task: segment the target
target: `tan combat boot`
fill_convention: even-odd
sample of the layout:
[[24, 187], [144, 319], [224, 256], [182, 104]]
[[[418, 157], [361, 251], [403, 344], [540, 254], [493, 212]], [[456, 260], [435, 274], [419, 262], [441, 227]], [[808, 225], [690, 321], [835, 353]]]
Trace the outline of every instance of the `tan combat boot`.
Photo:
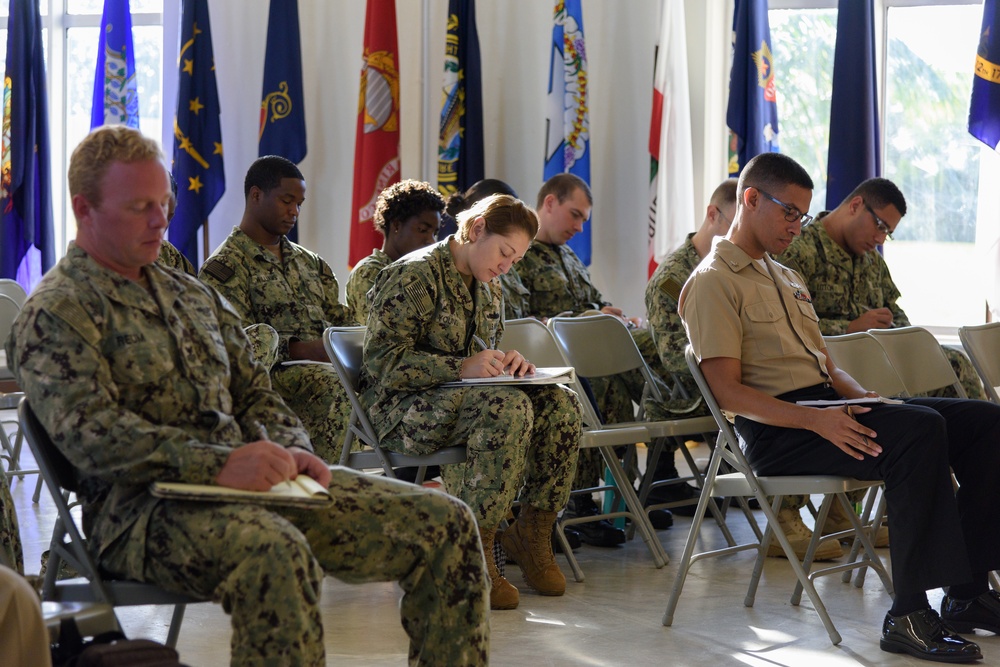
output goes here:
[[490, 600], [490, 608], [494, 610], [504, 610], [517, 608], [519, 601], [519, 591], [508, 580], [501, 575], [495, 561], [494, 552], [494, 543], [495, 529], [487, 529], [480, 527], [480, 535], [487, 568], [491, 583]]
[[551, 543], [551, 531], [556, 518], [556, 511], [545, 511], [529, 506], [522, 506], [520, 517], [502, 534], [501, 543], [510, 558], [518, 564], [528, 585], [543, 595], [559, 596], [565, 594], [566, 580], [555, 561]]
[[[852, 528], [851, 522], [845, 513], [840, 502], [834, 502], [828, 514], [827, 519], [823, 527], [822, 535], [826, 535], [847, 530]], [[883, 525], [879, 527], [873, 540], [875, 548], [885, 548], [889, 546], [889, 532], [887, 526]], [[842, 539], [853, 539], [853, 535]]]
[[[788, 539], [798, 559], [803, 560], [812, 537], [812, 531], [804, 524], [798, 509], [782, 508], [777, 515], [779, 525]], [[829, 540], [818, 545], [813, 561], [823, 561], [832, 560], [844, 556], [843, 551], [839, 543], [833, 540]], [[777, 539], [773, 537], [767, 553], [768, 557], [786, 557], [785, 553]]]

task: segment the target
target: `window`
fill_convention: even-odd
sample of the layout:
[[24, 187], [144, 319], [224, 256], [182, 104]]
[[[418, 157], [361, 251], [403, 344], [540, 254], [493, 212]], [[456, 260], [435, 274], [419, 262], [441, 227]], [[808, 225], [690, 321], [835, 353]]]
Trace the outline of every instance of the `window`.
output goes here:
[[[54, 223], [57, 259], [63, 255], [66, 245], [75, 235], [75, 224], [70, 205], [66, 180], [69, 157], [73, 149], [89, 130], [98, 40], [104, 0], [41, 0], [41, 7], [46, 74], [48, 79], [49, 129], [51, 149]], [[145, 135], [159, 139], [162, 133], [161, 71], [163, 34], [162, 25], [163, 0], [130, 0], [140, 108], [140, 128]], [[0, 67], [5, 66], [7, 33], [8, 3], [0, 0]]]
[[[975, 266], [981, 261], [975, 251], [977, 207], [979, 195], [980, 144], [966, 130], [975, 54], [982, 18], [982, 4], [971, 0], [886, 0], [876, 4], [876, 53], [880, 55], [879, 69], [883, 176], [895, 182], [907, 197], [908, 213], [883, 252], [902, 295], [900, 303], [913, 324], [950, 328], [983, 321], [985, 292], [972, 279], [967, 289], [956, 289], [955, 281], [946, 278], [950, 269]], [[816, 181], [813, 212], [824, 208], [833, 60], [835, 46], [837, 10], [829, 0], [772, 0], [769, 15], [779, 87], [780, 150], [800, 161]]]
[[773, 10], [768, 13], [778, 84], [779, 144], [781, 152], [794, 158], [813, 176], [815, 187], [811, 209], [813, 215], [825, 208], [830, 109], [836, 25], [836, 9], [804, 9], [800, 10]]

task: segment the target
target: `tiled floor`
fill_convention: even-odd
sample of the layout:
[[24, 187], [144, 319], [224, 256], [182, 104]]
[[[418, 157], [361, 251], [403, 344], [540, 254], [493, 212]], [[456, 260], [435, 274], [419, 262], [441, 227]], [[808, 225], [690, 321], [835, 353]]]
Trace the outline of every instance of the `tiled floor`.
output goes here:
[[[749, 552], [695, 564], [675, 615], [674, 627], [662, 627], [661, 619], [676, 570], [673, 564], [657, 571], [641, 541], [632, 541], [622, 548], [602, 549], [585, 546], [576, 552], [587, 579], [582, 584], [570, 580], [565, 597], [541, 597], [523, 588], [519, 609], [492, 613], [491, 664], [502, 667], [660, 665], [752, 665], [756, 666], [895, 665], [927, 665], [921, 661], [882, 652], [878, 646], [878, 632], [890, 601], [876, 577], [870, 576], [863, 590], [841, 583], [838, 576], [823, 578], [817, 585], [844, 641], [833, 647], [808, 598], [798, 608], [788, 604], [794, 579], [785, 560], [768, 559], [754, 608], [742, 606], [754, 557]], [[347, 585], [328, 577], [324, 585], [322, 604], [328, 665], [406, 665], [406, 639], [398, 621], [399, 588], [392, 584]], [[230, 622], [219, 605], [202, 604], [189, 607], [177, 646], [184, 662], [195, 667], [228, 665]], [[36, 571], [54, 519], [45, 493], [40, 506], [31, 504], [34, 476], [13, 483], [12, 490], [18, 510], [29, 572]], [[119, 615], [129, 636], [165, 639], [170, 610], [144, 607], [121, 610]], [[679, 516], [673, 529], [657, 533], [672, 558], [681, 553], [691, 521]], [[1000, 664], [1000, 638], [991, 635], [978, 637], [988, 664]], [[711, 522], [703, 528], [703, 539], [722, 546], [721, 534]], [[730, 526], [738, 535], [749, 530], [742, 518], [734, 517]], [[523, 582], [514, 565], [508, 573], [515, 586]], [[932, 604], [938, 604], [941, 592], [931, 593]], [[565, 574], [571, 572], [560, 556]]]

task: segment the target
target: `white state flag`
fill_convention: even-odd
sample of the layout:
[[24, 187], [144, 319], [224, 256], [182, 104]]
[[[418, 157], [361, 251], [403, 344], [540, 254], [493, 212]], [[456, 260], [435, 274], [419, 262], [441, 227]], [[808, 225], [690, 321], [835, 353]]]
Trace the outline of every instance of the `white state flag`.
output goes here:
[[690, 107], [683, 0], [663, 0], [661, 7], [661, 23], [655, 68], [653, 110], [650, 133], [650, 151], [659, 164], [650, 185], [650, 274], [654, 267], [653, 262], [660, 263], [684, 241], [686, 234], [694, 230], [700, 221], [695, 219]]

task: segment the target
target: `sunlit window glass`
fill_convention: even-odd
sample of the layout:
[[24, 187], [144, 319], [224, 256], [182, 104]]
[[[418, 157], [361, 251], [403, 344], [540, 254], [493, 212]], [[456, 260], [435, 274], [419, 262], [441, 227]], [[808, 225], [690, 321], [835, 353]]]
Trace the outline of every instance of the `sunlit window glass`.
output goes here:
[[815, 185], [812, 210], [816, 212], [825, 209], [830, 107], [836, 24], [836, 9], [782, 10], [769, 10], [769, 16], [778, 94], [779, 140], [781, 151], [797, 160], [813, 178]]
[[907, 200], [908, 212], [894, 233], [895, 242], [884, 249], [894, 279], [904, 297], [900, 302], [913, 324], [958, 325], [983, 321], [983, 300], [978, 290], [955, 290], [953, 281], [932, 279], [927, 272], [928, 261], [939, 267], [971, 266], [975, 261], [974, 247], [979, 179], [979, 144], [966, 129], [973, 74], [972, 70], [983, 8], [977, 5], [953, 6], [892, 7], [888, 9], [883, 175], [899, 185]]

